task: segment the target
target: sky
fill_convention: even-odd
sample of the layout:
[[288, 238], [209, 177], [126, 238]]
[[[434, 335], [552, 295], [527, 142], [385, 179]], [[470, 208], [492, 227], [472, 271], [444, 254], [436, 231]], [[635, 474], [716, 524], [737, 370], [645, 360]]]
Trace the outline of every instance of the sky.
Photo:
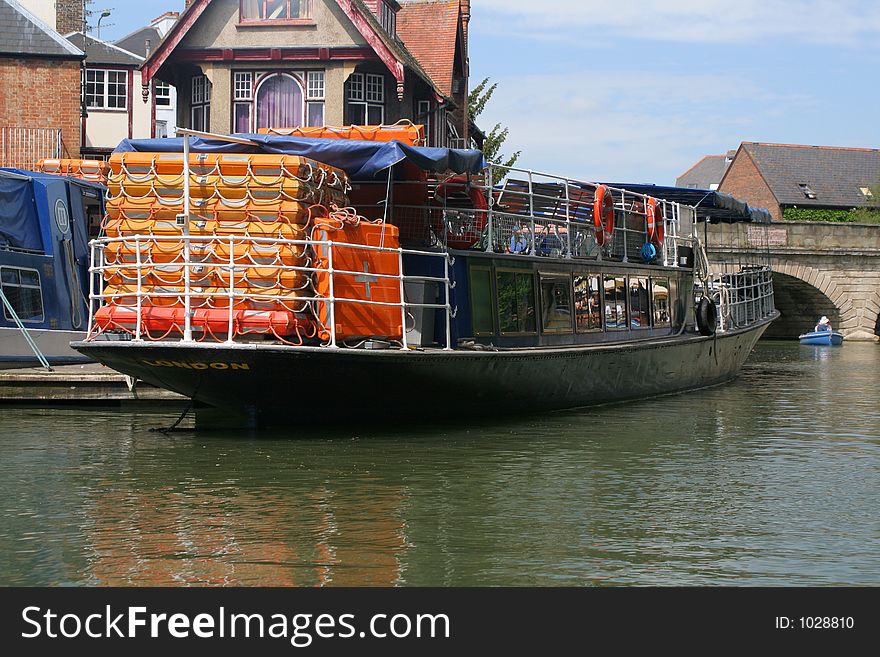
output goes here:
[[[473, 0], [470, 44], [471, 86], [488, 77], [499, 86], [478, 123], [486, 132], [499, 122], [511, 130], [503, 152], [523, 151], [517, 166], [589, 180], [669, 184], [706, 154], [722, 154], [744, 141], [880, 148], [880, 2], [873, 0], [515, 0]], [[182, 9], [183, 0], [156, 0], [146, 3], [117, 1], [110, 28], [102, 28], [102, 38], [117, 39], [165, 11]]]

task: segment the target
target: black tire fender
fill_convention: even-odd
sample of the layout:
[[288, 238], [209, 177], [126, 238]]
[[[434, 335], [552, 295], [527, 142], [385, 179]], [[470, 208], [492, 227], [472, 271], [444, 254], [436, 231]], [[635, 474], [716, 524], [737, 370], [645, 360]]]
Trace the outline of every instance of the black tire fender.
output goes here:
[[717, 328], [718, 318], [717, 306], [707, 297], [702, 297], [696, 308], [696, 317], [697, 327], [701, 335], [707, 336], [711, 336], [715, 334]]

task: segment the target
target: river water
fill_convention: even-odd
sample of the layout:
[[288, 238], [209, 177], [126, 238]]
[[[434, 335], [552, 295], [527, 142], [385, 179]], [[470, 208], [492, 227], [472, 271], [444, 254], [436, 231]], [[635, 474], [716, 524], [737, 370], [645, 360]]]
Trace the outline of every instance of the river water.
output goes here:
[[167, 436], [148, 429], [170, 425], [177, 413], [3, 408], [0, 417], [0, 584], [5, 585], [625, 585], [880, 585], [880, 345], [851, 343], [839, 348], [804, 347], [789, 343], [761, 342], [735, 383], [684, 395], [479, 426], [432, 425], [431, 416], [449, 409], [426, 409], [425, 425], [417, 430], [389, 425], [342, 431], [308, 429], [240, 434], [178, 433]]

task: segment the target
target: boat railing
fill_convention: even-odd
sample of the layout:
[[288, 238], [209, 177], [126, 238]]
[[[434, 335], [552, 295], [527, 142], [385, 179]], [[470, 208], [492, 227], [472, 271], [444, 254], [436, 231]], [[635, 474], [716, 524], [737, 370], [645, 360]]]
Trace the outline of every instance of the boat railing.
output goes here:
[[[451, 322], [455, 314], [450, 297], [451, 288], [450, 267], [454, 260], [450, 254], [396, 247], [378, 246], [329, 240], [265, 238], [237, 235], [160, 235], [147, 234], [92, 240], [91, 245], [89, 307], [90, 313], [88, 341], [97, 339], [105, 330], [96, 325], [96, 310], [108, 304], [122, 305], [135, 315], [131, 326], [115, 328], [129, 334], [133, 341], [164, 341], [172, 335], [181, 342], [201, 342], [211, 339], [230, 345], [255, 332], [240, 333], [236, 329], [236, 311], [245, 308], [252, 310], [280, 308], [308, 318], [316, 328], [317, 345], [332, 348], [347, 346], [339, 337], [336, 318], [339, 304], [400, 308], [401, 334], [400, 347], [409, 348], [407, 333], [414, 308], [441, 310], [445, 313], [445, 349], [452, 349]], [[340, 249], [389, 254], [397, 258], [397, 273], [391, 274], [334, 267], [334, 257]], [[395, 280], [399, 282], [399, 301], [379, 301], [367, 298], [337, 296], [338, 275], [366, 283], [368, 296], [370, 281]], [[144, 319], [148, 308], [182, 308], [184, 319], [158, 338], [146, 331]], [[404, 275], [404, 255], [443, 259], [443, 276]], [[436, 284], [443, 290], [436, 303], [407, 301], [407, 283]], [[303, 256], [292, 260], [302, 264], [286, 264], [280, 259], [268, 262], [264, 258], [240, 255], [260, 246], [291, 250]], [[197, 309], [226, 310], [226, 331], [210, 330], [193, 322]], [[115, 244], [127, 250], [125, 260], [108, 260], [107, 251]], [[326, 294], [316, 292], [315, 275], [326, 275]], [[274, 337], [294, 346], [302, 345], [302, 335], [297, 330], [297, 342], [292, 342], [275, 333]], [[154, 248], [159, 254], [178, 253], [172, 258], [153, 259]], [[258, 280], [248, 287], [248, 273], [257, 270]], [[321, 251], [320, 266], [311, 255]], [[108, 285], [114, 279], [121, 279], [122, 285]], [[216, 255], [220, 250], [225, 254], [222, 261]]]
[[719, 330], [723, 332], [743, 328], [773, 315], [775, 311], [774, 294], [771, 269], [767, 267], [747, 267], [738, 272], [715, 274], [709, 278], [709, 291], [719, 310]]
[[[418, 243], [503, 253], [567, 259], [576, 258], [630, 262], [649, 262], [674, 267], [679, 265], [677, 253], [680, 246], [694, 246], [692, 226], [683, 228], [683, 207], [678, 203], [650, 197], [622, 189], [529, 170], [491, 165], [479, 176], [456, 176], [445, 181], [409, 184], [427, 184], [428, 206], [393, 201], [389, 220], [401, 227], [401, 234]], [[595, 217], [596, 190], [601, 187], [609, 194], [613, 205], [613, 226], [598, 227]], [[649, 220], [649, 206], [656, 204], [652, 224]]]

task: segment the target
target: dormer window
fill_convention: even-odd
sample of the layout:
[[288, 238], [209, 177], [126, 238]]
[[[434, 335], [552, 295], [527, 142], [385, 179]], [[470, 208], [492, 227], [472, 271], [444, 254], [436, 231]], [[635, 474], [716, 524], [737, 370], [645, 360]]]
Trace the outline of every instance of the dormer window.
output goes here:
[[801, 191], [807, 199], [816, 199], [817, 195], [814, 191], [808, 184], [804, 183], [799, 183], [798, 185]]
[[869, 187], [861, 187], [859, 188], [863, 196], [868, 200], [872, 200], [874, 197], [874, 195], [872, 191]]
[[390, 5], [382, 0], [380, 0], [380, 23], [387, 33], [393, 37], [396, 37], [396, 12]]
[[240, 19], [242, 23], [254, 23], [284, 21], [297, 21], [311, 18], [311, 0], [240, 0]]

